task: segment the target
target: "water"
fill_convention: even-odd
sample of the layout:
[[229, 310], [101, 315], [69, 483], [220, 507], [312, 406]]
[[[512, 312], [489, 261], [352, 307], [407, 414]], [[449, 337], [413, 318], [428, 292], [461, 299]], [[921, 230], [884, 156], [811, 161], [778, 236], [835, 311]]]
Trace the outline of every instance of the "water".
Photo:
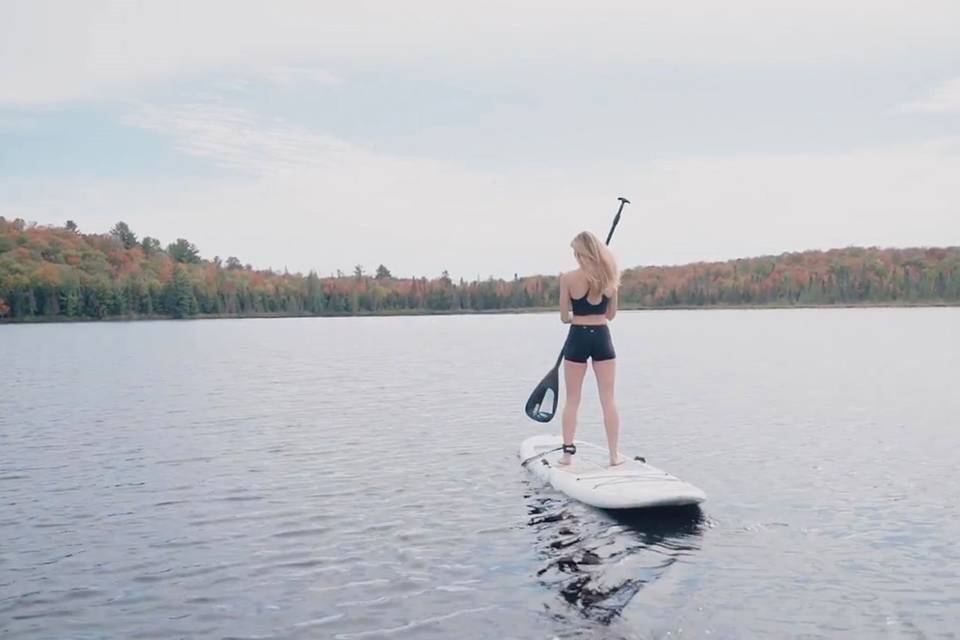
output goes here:
[[[522, 437], [559, 426], [534, 424], [521, 413], [527, 393], [551, 365], [565, 332], [553, 315], [114, 323], [0, 327], [0, 636], [14, 638], [834, 638], [953, 638], [960, 623], [960, 520], [958, 516], [960, 309], [622, 312], [613, 326], [619, 359], [618, 393], [624, 424], [622, 446], [708, 492], [703, 509], [619, 515], [584, 507], [541, 485], [519, 467], [516, 452]], [[580, 437], [603, 443], [596, 393], [586, 393]]]

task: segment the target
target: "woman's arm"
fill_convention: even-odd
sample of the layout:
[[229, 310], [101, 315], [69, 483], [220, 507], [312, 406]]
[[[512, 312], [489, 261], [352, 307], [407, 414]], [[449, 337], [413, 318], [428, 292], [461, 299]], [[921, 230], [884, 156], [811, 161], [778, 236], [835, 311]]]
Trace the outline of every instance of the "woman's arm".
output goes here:
[[567, 281], [566, 274], [561, 274], [559, 277], [559, 305], [561, 322], [567, 324], [571, 322], [570, 309], [570, 299]]
[[617, 314], [618, 300], [618, 290], [615, 290], [609, 301], [607, 309], [605, 315], [608, 320], [613, 320]]

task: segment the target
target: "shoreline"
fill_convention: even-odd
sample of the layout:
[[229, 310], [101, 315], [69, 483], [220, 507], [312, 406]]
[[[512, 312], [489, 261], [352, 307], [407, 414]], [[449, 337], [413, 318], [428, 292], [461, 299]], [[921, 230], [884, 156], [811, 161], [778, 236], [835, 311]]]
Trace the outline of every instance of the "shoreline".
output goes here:
[[[542, 314], [559, 312], [559, 307], [531, 307], [479, 310], [462, 309], [452, 310], [389, 310], [373, 312], [317, 314], [267, 313], [229, 314], [200, 314], [183, 318], [176, 318], [160, 315], [147, 316], [143, 315], [117, 316], [102, 318], [34, 317], [0, 319], [0, 325], [33, 324], [54, 324], [157, 321], [210, 320], [305, 318], [359, 318], [382, 317], [449, 316]], [[941, 308], [960, 307], [960, 301], [954, 302], [851, 303], [791, 305], [777, 304], [735, 305], [681, 305], [656, 307], [633, 305], [621, 305], [619, 311], [678, 311], [745, 310], [838, 309], [919, 308]]]

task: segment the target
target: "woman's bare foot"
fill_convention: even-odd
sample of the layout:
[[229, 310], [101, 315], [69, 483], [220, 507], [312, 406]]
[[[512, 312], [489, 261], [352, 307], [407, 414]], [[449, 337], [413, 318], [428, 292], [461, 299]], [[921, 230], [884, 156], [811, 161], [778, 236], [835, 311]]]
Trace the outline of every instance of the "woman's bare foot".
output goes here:
[[568, 466], [572, 464], [572, 455], [568, 454], [564, 454], [561, 459], [558, 463], [559, 466]]
[[618, 454], [618, 455], [610, 458], [610, 467], [614, 467], [622, 465], [626, 462], [626, 458], [624, 458]]

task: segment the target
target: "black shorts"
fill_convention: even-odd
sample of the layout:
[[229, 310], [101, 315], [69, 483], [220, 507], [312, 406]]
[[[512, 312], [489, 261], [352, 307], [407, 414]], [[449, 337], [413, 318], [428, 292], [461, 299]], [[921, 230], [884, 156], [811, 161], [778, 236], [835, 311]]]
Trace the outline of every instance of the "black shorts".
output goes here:
[[616, 357], [609, 328], [607, 325], [584, 325], [572, 324], [564, 348], [564, 359], [585, 364], [590, 357], [595, 361], [611, 360]]

